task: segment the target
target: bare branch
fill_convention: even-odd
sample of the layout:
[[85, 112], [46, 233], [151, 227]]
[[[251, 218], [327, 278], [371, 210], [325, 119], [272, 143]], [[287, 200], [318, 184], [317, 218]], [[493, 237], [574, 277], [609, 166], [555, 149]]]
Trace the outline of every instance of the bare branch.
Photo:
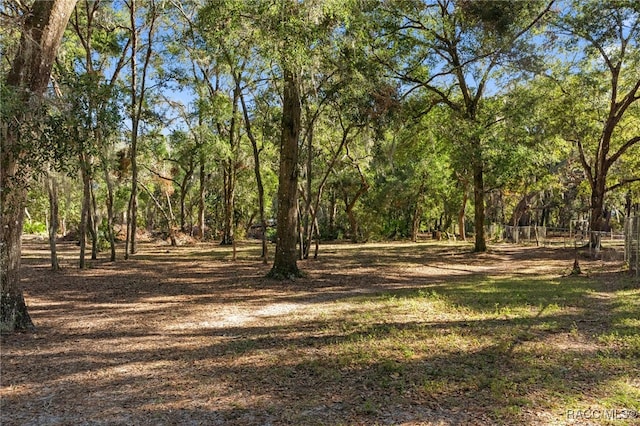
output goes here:
[[623, 144], [606, 162], [607, 166], [611, 166], [614, 163], [631, 147], [636, 144], [640, 142], [640, 136], [635, 136]]
[[623, 179], [623, 180], [605, 189], [605, 192], [609, 192], [630, 183], [640, 181], [640, 177], [635, 177], [633, 178]]

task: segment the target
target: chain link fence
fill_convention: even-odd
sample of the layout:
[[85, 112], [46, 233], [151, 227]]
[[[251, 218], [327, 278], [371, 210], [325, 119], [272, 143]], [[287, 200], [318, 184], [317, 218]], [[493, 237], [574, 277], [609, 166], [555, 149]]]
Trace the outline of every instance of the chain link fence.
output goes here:
[[640, 216], [630, 217], [625, 220], [625, 261], [631, 271], [635, 271], [636, 277], [640, 276]]
[[[625, 232], [607, 231], [591, 231], [587, 221], [572, 221], [569, 228], [550, 227], [533, 225], [527, 226], [512, 226], [493, 223], [489, 227], [489, 234], [491, 239], [496, 242], [506, 242], [524, 245], [531, 245], [553, 247], [560, 247], [580, 249], [588, 253], [591, 258], [609, 261], [621, 261], [626, 258], [625, 244], [627, 240]], [[637, 260], [637, 237], [636, 239], [636, 258]], [[638, 225], [636, 221], [636, 234]]]

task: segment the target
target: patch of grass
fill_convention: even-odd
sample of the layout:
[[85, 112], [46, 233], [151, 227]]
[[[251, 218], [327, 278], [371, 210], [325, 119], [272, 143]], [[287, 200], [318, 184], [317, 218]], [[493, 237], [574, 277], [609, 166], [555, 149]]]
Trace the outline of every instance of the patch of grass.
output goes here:
[[[367, 308], [350, 311], [342, 310], [337, 333], [350, 333], [348, 339], [332, 347], [342, 366], [357, 367], [359, 371], [366, 371], [367, 383], [399, 397], [409, 389], [432, 399], [445, 406], [462, 401], [467, 404], [493, 407], [492, 418], [520, 422], [527, 411], [560, 410], [585, 404], [605, 404], [635, 409], [639, 389], [637, 383], [628, 381], [632, 374], [637, 374], [640, 343], [637, 318], [629, 317], [636, 308], [637, 290], [604, 293], [601, 282], [587, 278], [565, 280], [534, 277], [524, 278], [498, 277], [450, 282], [445, 286], [359, 297], [341, 302]], [[368, 400], [359, 407], [362, 412], [376, 413], [376, 402]]]

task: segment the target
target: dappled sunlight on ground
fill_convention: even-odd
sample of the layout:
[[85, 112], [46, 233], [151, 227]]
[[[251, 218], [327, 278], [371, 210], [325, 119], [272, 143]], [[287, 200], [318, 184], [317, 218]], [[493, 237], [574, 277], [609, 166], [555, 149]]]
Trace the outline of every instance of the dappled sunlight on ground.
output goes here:
[[299, 262], [307, 276], [293, 281], [277, 282], [263, 277], [270, 268], [259, 261], [259, 244], [239, 244], [236, 263], [231, 261], [231, 248], [208, 244], [173, 248], [145, 243], [131, 260], [112, 263], [99, 258], [82, 272], [74, 267], [77, 246], [62, 243], [63, 272], [48, 272], [46, 245], [31, 241], [25, 242], [24, 292], [38, 332], [2, 336], [2, 425], [105, 424], [232, 424], [244, 425], [385, 424], [479, 425], [504, 423], [530, 425], [571, 424], [564, 411], [589, 407], [640, 408], [640, 350], [639, 323], [640, 291], [632, 278], [620, 273], [621, 263], [589, 259], [581, 252], [580, 261], [588, 276], [567, 278], [575, 256], [573, 249], [493, 245], [488, 253], [475, 254], [467, 243], [422, 243], [322, 244], [319, 258]]

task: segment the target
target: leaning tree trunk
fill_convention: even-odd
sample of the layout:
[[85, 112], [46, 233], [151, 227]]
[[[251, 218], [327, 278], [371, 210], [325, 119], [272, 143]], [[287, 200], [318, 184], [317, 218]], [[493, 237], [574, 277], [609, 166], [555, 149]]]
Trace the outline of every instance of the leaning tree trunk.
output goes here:
[[297, 77], [289, 70], [284, 70], [284, 88], [281, 142], [280, 146], [279, 185], [278, 192], [277, 237], [274, 264], [268, 276], [279, 279], [284, 279], [299, 276], [300, 272], [297, 266], [297, 253], [296, 246], [297, 234], [296, 230], [297, 210], [298, 160], [298, 142], [301, 125], [301, 105]]
[[27, 191], [27, 184], [30, 174], [26, 159], [28, 153], [23, 150], [24, 142], [21, 138], [20, 124], [28, 124], [36, 119], [32, 113], [34, 105], [44, 92], [50, 78], [51, 69], [63, 34], [76, 1], [72, 0], [55, 0], [34, 2], [31, 11], [26, 18], [17, 53], [6, 78], [6, 87], [14, 92], [13, 109], [3, 118], [0, 155], [0, 237], [0, 331], [28, 330], [34, 327], [28, 312], [20, 283], [20, 263], [22, 230]]
[[251, 142], [254, 161], [254, 170], [258, 194], [259, 214], [262, 231], [262, 254], [261, 256], [265, 265], [268, 261], [267, 227], [265, 212], [264, 189], [261, 173], [260, 158], [260, 151], [258, 148], [257, 140], [253, 133], [250, 119], [248, 109], [243, 96], [240, 91], [240, 101], [242, 106], [246, 131]]
[[348, 220], [350, 227], [350, 238], [353, 243], [357, 243], [359, 241], [358, 237], [359, 231], [359, 227], [357, 219], [354, 210], [354, 208], [358, 200], [368, 191], [369, 187], [368, 183], [364, 179], [361, 174], [362, 181], [361, 186], [350, 202], [347, 202], [345, 197], [345, 213], [347, 214]]

